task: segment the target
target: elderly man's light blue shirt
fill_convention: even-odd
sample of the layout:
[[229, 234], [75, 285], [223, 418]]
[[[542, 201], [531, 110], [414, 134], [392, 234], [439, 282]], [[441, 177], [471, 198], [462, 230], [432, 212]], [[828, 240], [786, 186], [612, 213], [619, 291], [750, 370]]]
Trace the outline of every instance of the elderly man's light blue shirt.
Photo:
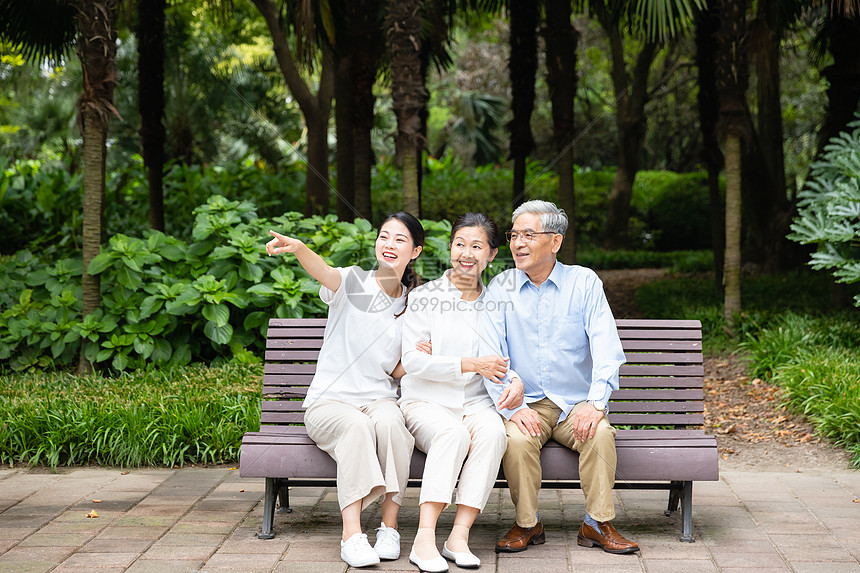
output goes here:
[[[618, 388], [618, 368], [626, 361], [611, 310], [605, 296], [602, 283], [593, 270], [579, 266], [570, 266], [557, 262], [547, 280], [539, 287], [530, 281], [525, 272], [515, 269], [505, 271], [491, 281], [487, 292], [497, 303], [482, 314], [481, 335], [483, 343], [481, 354], [495, 354], [510, 358], [509, 370], [503, 382], [507, 384], [515, 376], [524, 382], [525, 396], [521, 407], [500, 412], [507, 418], [528, 404], [546, 397], [562, 409], [561, 421], [567, 416], [574, 405], [585, 400], [608, 401], [612, 391]], [[503, 386], [486, 379], [484, 384], [494, 401], [498, 402]]]

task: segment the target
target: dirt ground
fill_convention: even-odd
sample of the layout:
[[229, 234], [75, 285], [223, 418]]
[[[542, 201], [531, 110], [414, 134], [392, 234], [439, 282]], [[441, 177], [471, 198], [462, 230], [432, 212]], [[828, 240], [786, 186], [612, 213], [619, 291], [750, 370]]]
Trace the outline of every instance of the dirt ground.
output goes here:
[[[845, 451], [816, 436], [813, 427], [803, 417], [792, 414], [782, 408], [779, 388], [759, 379], [751, 380], [747, 373], [747, 365], [741, 357], [734, 355], [705, 358], [705, 428], [707, 433], [716, 435], [723, 468], [734, 469], [784, 470], [793, 467], [797, 472], [847, 468], [851, 458]], [[664, 269], [598, 271], [615, 318], [643, 318], [636, 307], [634, 293], [639, 285], [658, 279], [667, 273]]]

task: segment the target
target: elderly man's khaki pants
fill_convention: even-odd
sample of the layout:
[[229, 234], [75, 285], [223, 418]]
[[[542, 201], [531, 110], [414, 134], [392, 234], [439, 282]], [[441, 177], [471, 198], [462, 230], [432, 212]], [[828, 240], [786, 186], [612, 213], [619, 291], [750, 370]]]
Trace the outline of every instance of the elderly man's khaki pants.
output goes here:
[[503, 460], [503, 466], [513, 502], [516, 507], [517, 523], [520, 527], [529, 528], [537, 525], [538, 495], [541, 484], [540, 450], [550, 438], [578, 452], [580, 480], [585, 499], [586, 512], [596, 521], [611, 521], [615, 516], [614, 503], [612, 495], [617, 460], [615, 446], [616, 431], [605, 417], [600, 421], [594, 438], [581, 442], [575, 439], [570, 421], [572, 416], [585, 402], [575, 405], [570, 414], [562, 423], [557, 424], [562, 411], [548, 397], [527, 405], [541, 417], [542, 433], [536, 437], [524, 434], [515, 423], [509, 420], [505, 422], [508, 444]]

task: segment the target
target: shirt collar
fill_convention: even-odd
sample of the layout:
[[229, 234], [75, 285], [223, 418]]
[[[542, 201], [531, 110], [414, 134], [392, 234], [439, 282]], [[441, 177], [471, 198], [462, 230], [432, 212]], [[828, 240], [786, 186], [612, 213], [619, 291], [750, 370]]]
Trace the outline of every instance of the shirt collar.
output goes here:
[[[562, 277], [563, 267], [562, 263], [556, 260], [554, 267], [547, 279], [548, 282], [550, 282], [558, 288], [562, 281]], [[515, 278], [517, 290], [521, 290], [525, 284], [530, 282], [528, 275], [523, 271], [516, 269], [516, 276]]]
[[[453, 283], [450, 279], [449, 275], [452, 269], [447, 269], [443, 276], [447, 291], [453, 298], [460, 299], [462, 298], [462, 293]], [[482, 299], [487, 291], [486, 287], [481, 281], [481, 291], [478, 297], [473, 301], [468, 302], [476, 302]]]

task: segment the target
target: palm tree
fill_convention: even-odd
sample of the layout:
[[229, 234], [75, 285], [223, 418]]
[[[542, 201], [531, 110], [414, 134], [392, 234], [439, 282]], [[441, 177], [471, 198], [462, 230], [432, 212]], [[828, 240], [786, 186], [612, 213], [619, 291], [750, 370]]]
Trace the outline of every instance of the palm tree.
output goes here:
[[[102, 222], [105, 185], [106, 142], [109, 116], [116, 113], [113, 103], [113, 93], [116, 80], [116, 16], [117, 0], [74, 0], [67, 2], [57, 0], [54, 10], [47, 10], [44, 4], [36, 4], [26, 0], [0, 0], [0, 39], [22, 46], [25, 54], [31, 61], [38, 61], [46, 57], [60, 59], [70, 46], [73, 38], [76, 51], [81, 63], [83, 74], [83, 84], [78, 106], [79, 123], [83, 139], [84, 179], [82, 250], [83, 263], [82, 294], [82, 315], [86, 317], [99, 307], [101, 301], [99, 277], [87, 273], [88, 265], [99, 252], [102, 239]], [[82, 353], [78, 368], [81, 373], [91, 370], [91, 365]]]

